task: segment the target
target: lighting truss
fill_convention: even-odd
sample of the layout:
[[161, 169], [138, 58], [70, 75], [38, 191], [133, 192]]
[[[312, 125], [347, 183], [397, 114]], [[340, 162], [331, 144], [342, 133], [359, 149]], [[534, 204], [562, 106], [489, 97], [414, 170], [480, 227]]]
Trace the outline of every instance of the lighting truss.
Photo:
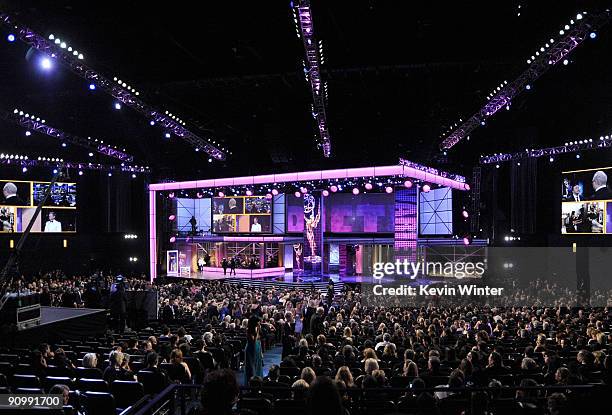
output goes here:
[[80, 170], [92, 170], [112, 172], [141, 173], [150, 173], [149, 167], [134, 165], [130, 165], [123, 163], [120, 165], [110, 165], [106, 164], [66, 161], [62, 158], [48, 157], [30, 157], [26, 155], [7, 153], [0, 153], [0, 165], [23, 167], [42, 167], [65, 168], [72, 168]]
[[537, 158], [545, 156], [552, 156], [566, 154], [577, 153], [581, 151], [602, 149], [612, 147], [612, 135], [601, 136], [597, 139], [586, 139], [568, 142], [561, 146], [538, 149], [526, 149], [522, 152], [508, 153], [499, 153], [480, 157], [480, 164], [498, 164], [502, 162], [515, 161], [530, 158]]
[[125, 162], [131, 162], [134, 160], [133, 156], [112, 146], [101, 141], [79, 137], [48, 125], [45, 120], [15, 108], [12, 112], [5, 112], [3, 116], [6, 120], [11, 121], [25, 128], [29, 131], [36, 131], [46, 135], [96, 152]]
[[559, 32], [560, 38], [556, 41], [552, 39], [540, 48], [527, 62], [530, 66], [517, 78], [511, 82], [504, 82], [498, 86], [488, 98], [488, 102], [475, 114], [461, 124], [444, 138], [440, 146], [443, 151], [451, 148], [477, 128], [485, 124], [486, 120], [502, 108], [508, 107], [513, 99], [523, 91], [530, 88], [531, 84], [545, 73], [553, 66], [563, 59], [583, 42], [590, 34], [595, 32], [610, 21], [611, 14], [609, 9], [599, 13], [588, 14], [584, 12], [579, 14]]
[[432, 167], [425, 166], [415, 162], [400, 158], [399, 160], [399, 164], [405, 166], [410, 167], [423, 172], [454, 180], [462, 183], [466, 183], [466, 178], [463, 176], [442, 171]]
[[162, 111], [146, 103], [138, 97], [140, 94], [124, 82], [120, 84], [105, 77], [84, 63], [82, 54], [73, 55], [74, 51], [68, 51], [64, 42], [55, 43], [56, 38], [52, 35], [47, 39], [20, 23], [9, 14], [0, 12], [0, 23], [10, 28], [12, 32], [16, 33], [21, 40], [69, 68], [72, 72], [92, 83], [122, 103], [141, 113], [151, 121], [184, 140], [194, 147], [198, 151], [202, 151], [218, 160], [224, 160], [226, 156], [225, 149], [213, 145], [210, 138], [202, 138], [189, 130], [178, 121]]
[[310, 0], [295, 0], [293, 4], [294, 18], [298, 31], [298, 35], [303, 41], [305, 52], [304, 72], [309, 83], [313, 98], [312, 113], [318, 129], [318, 146], [322, 148], [324, 157], [330, 157], [331, 153], [331, 140], [326, 115], [327, 84], [321, 80], [321, 65], [324, 61], [322, 50], [322, 44], [316, 40], [314, 33], [314, 29], [312, 12], [310, 4]]

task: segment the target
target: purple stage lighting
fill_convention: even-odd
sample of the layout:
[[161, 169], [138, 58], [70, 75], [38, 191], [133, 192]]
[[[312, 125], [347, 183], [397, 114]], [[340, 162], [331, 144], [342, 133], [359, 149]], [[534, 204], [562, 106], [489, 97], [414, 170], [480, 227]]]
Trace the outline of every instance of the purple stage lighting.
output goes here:
[[14, 42], [15, 40], [16, 39], [14, 34], [9, 34], [7, 37], [7, 41], [10, 42]]
[[196, 193], [197, 198], [201, 199], [203, 196], [203, 194], [199, 192]]
[[470, 245], [470, 241], [468, 237], [464, 237], [463, 240], [464, 245]]
[[27, 170], [27, 167], [23, 167], [22, 170], [23, 173], [27, 172], [28, 168]]
[[422, 187], [422, 191], [426, 193], [430, 191], [431, 189], [431, 187], [427, 184], [426, 184]]
[[277, 189], [272, 189], [271, 193], [273, 193], [271, 194], [275, 196], [279, 193]]
[[359, 189], [355, 187], [355, 188], [352, 189], [352, 193], [355, 195], [357, 195], [361, 192], [360, 191]]
[[322, 193], [323, 196], [325, 197], [329, 196], [329, 191], [327, 190], [323, 190]]
[[83, 171], [80, 170], [78, 173], [79, 176], [82, 176], [83, 175]]
[[412, 181], [408, 180], [407, 179], [404, 183], [404, 186], [407, 188], [411, 188], [413, 185]]
[[246, 192], [246, 196], [252, 196], [253, 194], [251, 190], [247, 190]]
[[168, 132], [166, 132], [164, 136], [165, 136], [166, 140], [167, 139], [171, 138], [171, 134]]
[[297, 198], [301, 197], [301, 193], [298, 191], [297, 190], [294, 194], [296, 198]]
[[152, 126], [156, 125], [155, 124], [155, 121], [153, 120], [152, 120], [148, 123]]
[[172, 236], [169, 241], [171, 242], [169, 243], [175, 243], [176, 241], [176, 237]]
[[469, 217], [469, 213], [465, 210], [462, 211], [462, 216], [467, 219]]
[[89, 88], [90, 90], [94, 90], [96, 89], [96, 85], [92, 83], [90, 85], [89, 83]]
[[114, 108], [117, 110], [120, 110], [121, 108], [121, 104], [119, 102], [115, 102], [114, 104]]
[[338, 191], [338, 187], [336, 185], [332, 185], [330, 188], [331, 192], [335, 193], [336, 192]]
[[267, 193], [266, 195], [266, 199], [272, 199], [273, 195], [271, 193]]
[[174, 221], [176, 218], [177, 217], [173, 214], [169, 216], [168, 219], [170, 221]]
[[26, 131], [25, 134], [27, 136], [31, 136], [31, 132], [30, 131]]
[[366, 190], [371, 190], [373, 187], [371, 183], [366, 183], [365, 186], [364, 186]]
[[174, 192], [170, 192], [172, 193], [169, 193], [168, 197], [171, 199], [175, 197], [175, 193]]
[[225, 196], [224, 192], [220, 191], [218, 193], [218, 197], [222, 197], [221, 198]]
[[387, 186], [386, 188], [385, 186], [385, 192], [389, 194], [393, 192], [393, 188], [391, 186]]

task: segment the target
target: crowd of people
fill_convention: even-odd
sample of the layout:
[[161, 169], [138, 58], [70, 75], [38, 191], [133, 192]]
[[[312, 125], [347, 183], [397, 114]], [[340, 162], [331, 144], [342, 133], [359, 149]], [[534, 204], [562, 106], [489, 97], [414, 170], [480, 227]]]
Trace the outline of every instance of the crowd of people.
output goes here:
[[[570, 385], [612, 385], [611, 332], [612, 315], [609, 307], [572, 307], [572, 303], [543, 306], [530, 296], [556, 295], [558, 299], [570, 299], [571, 293], [547, 281], [538, 281], [514, 289], [523, 306], [441, 305], [434, 300], [419, 307], [366, 304], [358, 285], [345, 284], [342, 293], [335, 295], [333, 289], [323, 293], [313, 288], [284, 287], [256, 288], [219, 281], [161, 280], [152, 286], [140, 278], [125, 278], [127, 289], [157, 289], [159, 301], [159, 322], [152, 322], [151, 336], [145, 341], [134, 339], [112, 346], [103, 379], [138, 379], [130, 366], [135, 355], [148, 370], [159, 371], [170, 381], [203, 383], [201, 411], [205, 413], [230, 413], [236, 403], [246, 402], [247, 395], [239, 393], [238, 383], [261, 390], [251, 397], [275, 399], [288, 396], [317, 408], [319, 395], [336, 401], [340, 412], [374, 400], [434, 408], [453, 400], [469, 398], [483, 407], [491, 408], [504, 387], [516, 387], [512, 402], [523, 407], [546, 405], [558, 408], [580, 395], [570, 389]], [[71, 279], [49, 274], [30, 282], [21, 282], [24, 289], [51, 293], [51, 304], [87, 305], [88, 282], [81, 278]], [[263, 368], [264, 352], [277, 345], [282, 347], [280, 359], [274, 366]], [[562, 386], [562, 390], [543, 392], [528, 389], [539, 385]], [[468, 392], [479, 387], [498, 388], [498, 393]], [[466, 388], [467, 392], [428, 389], [444, 387]], [[100, 367], [90, 355], [82, 366]], [[114, 283], [116, 277], [101, 277], [101, 285]], [[65, 299], [67, 290], [78, 294], [74, 301]], [[40, 351], [41, 362], [49, 356], [48, 351]], [[213, 395], [228, 399], [209, 399]], [[63, 354], [56, 351], [54, 360]]]

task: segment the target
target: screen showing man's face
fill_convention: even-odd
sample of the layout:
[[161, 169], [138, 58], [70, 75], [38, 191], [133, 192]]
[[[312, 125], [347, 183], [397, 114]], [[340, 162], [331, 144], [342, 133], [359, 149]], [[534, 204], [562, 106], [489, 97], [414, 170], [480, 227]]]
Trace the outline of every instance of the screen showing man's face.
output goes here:
[[54, 221], [55, 219], [55, 214], [53, 213], [49, 213], [48, 217], [50, 221]]
[[576, 184], [573, 188], [573, 192], [575, 195], [579, 195], [580, 191], [580, 187], [577, 185]]

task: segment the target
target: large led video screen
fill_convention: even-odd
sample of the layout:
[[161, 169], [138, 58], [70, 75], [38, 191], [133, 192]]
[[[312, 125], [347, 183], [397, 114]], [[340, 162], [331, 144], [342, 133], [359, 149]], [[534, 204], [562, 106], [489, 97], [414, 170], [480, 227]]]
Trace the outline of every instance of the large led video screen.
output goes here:
[[612, 167], [562, 172], [561, 195], [561, 233], [566, 234], [590, 234], [595, 235], [612, 234], [611, 212], [612, 208], [612, 192], [608, 183], [608, 179], [612, 174]]
[[370, 193], [354, 195], [350, 193], [336, 193], [324, 198], [325, 216], [325, 232], [338, 233], [392, 233], [394, 230], [394, 195], [385, 193]]
[[227, 196], [213, 198], [212, 211], [212, 231], [215, 233], [271, 233], [272, 201], [264, 196]]
[[[37, 181], [5, 180], [0, 180], [0, 189], [2, 189], [2, 196], [0, 202], [0, 232], [7, 233], [24, 232], [35, 214], [37, 206], [44, 200], [44, 196], [51, 182]], [[49, 196], [43, 205], [40, 213], [34, 220], [31, 231], [35, 233], [67, 233], [76, 232], [77, 202], [77, 192], [76, 183], [65, 183], [61, 182], [53, 185]]]

